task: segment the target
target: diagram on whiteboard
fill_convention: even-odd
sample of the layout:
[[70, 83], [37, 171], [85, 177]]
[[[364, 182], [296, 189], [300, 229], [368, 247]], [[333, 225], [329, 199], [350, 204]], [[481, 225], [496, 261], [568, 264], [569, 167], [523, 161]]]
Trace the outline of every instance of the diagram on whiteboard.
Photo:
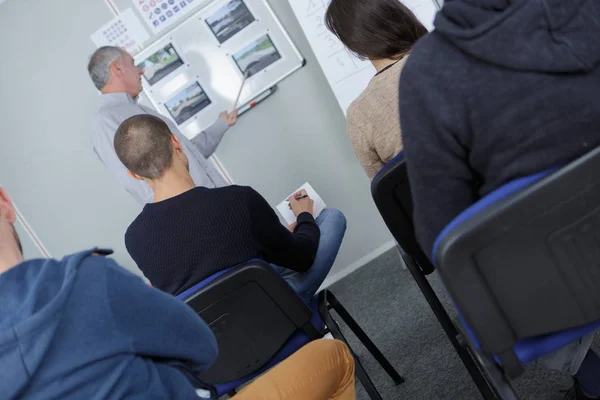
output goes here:
[[[360, 59], [347, 50], [338, 38], [326, 28], [324, 17], [331, 0], [288, 0], [334, 93], [342, 110], [345, 114], [350, 103], [360, 95], [376, 72], [370, 61]], [[402, 0], [403, 4], [410, 8], [428, 30], [432, 29], [434, 16], [437, 10], [437, 3], [432, 0]]]

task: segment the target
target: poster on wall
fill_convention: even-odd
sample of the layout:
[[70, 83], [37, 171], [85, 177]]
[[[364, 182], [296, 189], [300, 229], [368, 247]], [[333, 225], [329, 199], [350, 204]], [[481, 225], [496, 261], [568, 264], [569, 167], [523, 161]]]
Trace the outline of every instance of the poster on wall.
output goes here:
[[254, 21], [255, 19], [245, 4], [243, 0], [232, 0], [222, 7], [213, 14], [207, 17], [205, 21], [217, 39], [221, 44], [228, 40]]
[[143, 70], [143, 75], [150, 85], [153, 85], [181, 67], [184, 63], [181, 57], [174, 47], [172, 43], [168, 43], [166, 46], [162, 47], [147, 57], [137, 65], [137, 66]]
[[164, 103], [167, 110], [177, 125], [181, 125], [211, 104], [211, 101], [203, 89], [198, 82], [193, 82], [192, 84], [185, 87], [178, 92], [169, 100]]
[[270, 65], [282, 58], [279, 52], [273, 43], [269, 35], [266, 34], [248, 45], [234, 54], [233, 58], [237, 65], [242, 75], [248, 71], [248, 78], [263, 70]]
[[139, 12], [143, 19], [150, 29], [152, 33], [159, 33], [188, 17], [199, 5], [206, 4], [208, 0], [132, 0], [133, 4]]
[[134, 13], [132, 9], [129, 8], [104, 25], [94, 33], [90, 37], [97, 47], [108, 46], [117, 46], [122, 48], [134, 55], [145, 41], [149, 39], [148, 33]]

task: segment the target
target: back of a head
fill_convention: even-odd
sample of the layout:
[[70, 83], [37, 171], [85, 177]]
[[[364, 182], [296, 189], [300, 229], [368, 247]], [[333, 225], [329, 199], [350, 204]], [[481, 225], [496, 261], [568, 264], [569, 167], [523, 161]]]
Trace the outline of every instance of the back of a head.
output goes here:
[[119, 47], [113, 46], [104, 46], [97, 49], [92, 55], [88, 64], [88, 72], [91, 79], [97, 89], [102, 90], [109, 80], [111, 64], [116, 61], [122, 60], [123, 52]]
[[160, 178], [171, 167], [173, 160], [173, 147], [171, 139], [172, 134], [167, 124], [159, 118], [148, 114], [142, 114], [128, 118], [120, 125], [115, 134], [114, 141], [115, 152], [122, 163], [131, 171], [137, 175], [151, 180]]
[[412, 12], [398, 0], [332, 0], [326, 13], [325, 22], [328, 29], [336, 35], [348, 49], [361, 58], [367, 58], [372, 60], [383, 59], [395, 59], [408, 53], [416, 41], [428, 32]]

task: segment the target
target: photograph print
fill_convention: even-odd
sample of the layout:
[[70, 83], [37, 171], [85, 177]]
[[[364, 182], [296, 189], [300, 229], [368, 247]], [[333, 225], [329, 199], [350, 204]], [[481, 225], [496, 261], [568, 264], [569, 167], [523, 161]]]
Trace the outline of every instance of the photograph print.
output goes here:
[[264, 69], [278, 60], [282, 57], [271, 40], [268, 34], [266, 34], [253, 42], [233, 55], [233, 58], [242, 74], [248, 71], [248, 77], [250, 77]]
[[211, 16], [206, 18], [206, 22], [218, 41], [222, 44], [250, 24], [255, 20], [243, 0], [231, 0], [224, 6], [217, 11]]
[[194, 116], [209, 105], [211, 101], [206, 94], [198, 82], [193, 82], [192, 84], [185, 87], [169, 100], [164, 103], [168, 111], [177, 124], [180, 125]]
[[161, 48], [146, 58], [137, 66], [143, 70], [144, 76], [150, 85], [153, 85], [172, 72], [179, 68], [184, 63], [171, 43]]

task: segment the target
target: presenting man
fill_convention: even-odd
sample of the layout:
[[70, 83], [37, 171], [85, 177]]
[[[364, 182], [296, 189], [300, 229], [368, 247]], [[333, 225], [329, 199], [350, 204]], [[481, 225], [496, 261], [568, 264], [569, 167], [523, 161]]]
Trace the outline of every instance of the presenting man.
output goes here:
[[88, 72], [96, 88], [102, 92], [100, 107], [94, 118], [92, 134], [92, 142], [94, 150], [102, 162], [116, 177], [119, 183], [143, 205], [152, 201], [152, 192], [146, 183], [132, 178], [114, 153], [113, 140], [116, 130], [123, 121], [132, 116], [142, 114], [150, 114], [162, 119], [177, 136], [190, 162], [190, 173], [196, 185], [211, 188], [226, 186], [226, 182], [207, 158], [213, 154], [227, 129], [235, 123], [237, 118], [237, 110], [230, 113], [222, 112], [215, 123], [190, 141], [182, 135], [174, 124], [155, 111], [136, 103], [136, 98], [142, 90], [141, 76], [144, 72], [134, 64], [133, 56], [118, 47], [104, 46], [95, 51], [88, 64]]
[[138, 115], [128, 119], [116, 130], [114, 146], [116, 153], [133, 177], [148, 182], [154, 193], [153, 202], [146, 205], [140, 214], [128, 228], [125, 239], [127, 249], [138, 266], [155, 287], [173, 294], [179, 294], [212, 274], [253, 258], [259, 258], [278, 266], [276, 270], [305, 301], [309, 301], [321, 285], [333, 265], [346, 229], [346, 219], [340, 211], [328, 207], [315, 219], [313, 215], [313, 201], [301, 192], [290, 198], [290, 206], [298, 221], [288, 229], [281, 224], [276, 214], [263, 197], [250, 187], [234, 186], [213, 189], [195, 185], [189, 174], [189, 161], [178, 138], [161, 119], [148, 115]]

